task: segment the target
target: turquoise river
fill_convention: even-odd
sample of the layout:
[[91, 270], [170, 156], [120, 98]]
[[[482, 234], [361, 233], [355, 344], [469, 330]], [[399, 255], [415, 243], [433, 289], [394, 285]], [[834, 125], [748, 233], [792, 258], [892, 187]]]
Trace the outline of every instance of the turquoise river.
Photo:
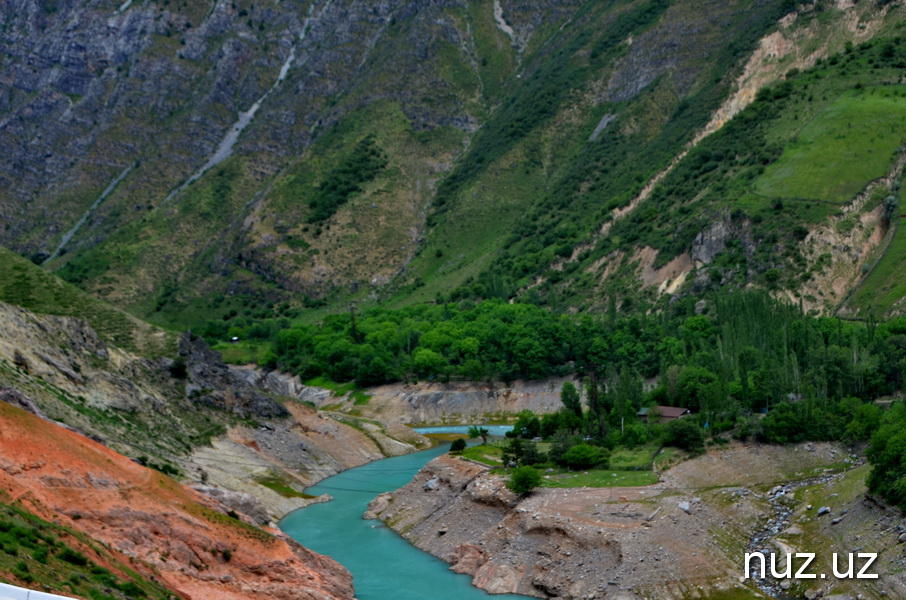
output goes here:
[[311, 494], [329, 493], [334, 499], [330, 502], [314, 505], [291, 513], [280, 522], [281, 529], [308, 548], [334, 558], [353, 574], [357, 598], [361, 600], [514, 600], [527, 598], [515, 595], [489, 595], [471, 585], [469, 576], [452, 573], [444, 562], [414, 547], [379, 521], [363, 520], [362, 516], [371, 500], [380, 493], [394, 490], [408, 483], [425, 463], [449, 450], [449, 443], [429, 450], [382, 460], [340, 473], [305, 491]]

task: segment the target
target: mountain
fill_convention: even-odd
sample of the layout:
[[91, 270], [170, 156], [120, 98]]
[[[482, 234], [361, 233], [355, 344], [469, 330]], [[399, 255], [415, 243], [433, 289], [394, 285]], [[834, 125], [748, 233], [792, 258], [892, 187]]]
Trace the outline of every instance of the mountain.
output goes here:
[[818, 311], [860, 316], [901, 311], [899, 210], [900, 142], [904, 134], [901, 71], [906, 52], [898, 30], [904, 13], [900, 2], [691, 1], [687, 0], [410, 2], [201, 3], [17, 0], [1, 15], [0, 141], [8, 151], [0, 166], [1, 243], [92, 293], [159, 324], [197, 327], [208, 319], [270, 316], [309, 319], [352, 302], [396, 306], [439, 299], [516, 298], [560, 309], [603, 309], [611, 298], [627, 311], [677, 294], [702, 296], [717, 288], [759, 286]]

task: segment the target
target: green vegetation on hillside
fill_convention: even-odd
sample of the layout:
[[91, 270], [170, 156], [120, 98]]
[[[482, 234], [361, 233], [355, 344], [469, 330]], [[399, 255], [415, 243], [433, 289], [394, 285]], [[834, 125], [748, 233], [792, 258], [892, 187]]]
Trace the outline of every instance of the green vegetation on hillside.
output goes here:
[[906, 270], [906, 230], [899, 197], [889, 196], [885, 201], [885, 210], [889, 209], [887, 219], [890, 226], [895, 228], [886, 250], [854, 292], [846, 305], [862, 309], [870, 314], [885, 314], [895, 307], [903, 307], [906, 296], [906, 278], [902, 277]]
[[97, 299], [0, 246], [0, 301], [23, 307], [38, 313], [83, 318], [97, 331], [101, 338], [122, 348], [139, 352], [148, 356], [169, 355], [175, 354], [175, 335], [155, 328]]
[[884, 175], [896, 152], [906, 137], [906, 86], [877, 87], [865, 89], [858, 89], [844, 93], [811, 119], [791, 143], [786, 145], [780, 157], [766, 169], [753, 184], [754, 191], [765, 196], [795, 199], [809, 199], [840, 203], [848, 202], [871, 180]]
[[[599, 257], [618, 251], [628, 243], [658, 249], [655, 268], [690, 250], [697, 235], [714, 223], [725, 219], [735, 233], [707, 268], [711, 285], [716, 288], [755, 282], [769, 289], [785, 288], [795, 293], [812, 277], [800, 246], [810, 229], [836, 212], [833, 205], [850, 199], [872, 179], [887, 173], [906, 134], [904, 88], [899, 85], [900, 65], [906, 63], [906, 40], [898, 38], [867, 43], [824, 61], [807, 71], [790, 73], [785, 81], [761, 90], [753, 103], [718, 131], [704, 140], [655, 188], [648, 201], [627, 218], [615, 224], [609, 236], [599, 242], [595, 251], [575, 267], [577, 271]], [[832, 119], [841, 116], [846, 119], [835, 127]], [[854, 82], [852, 70], [865, 75]]]
[[[626, 309], [633, 305], [648, 306], [657, 299], [656, 287], [639, 287], [635, 249], [647, 247], [657, 251], [653, 266], [659, 267], [692, 248], [696, 236], [717, 222], [725, 221], [733, 233], [707, 266], [709, 278], [696, 280], [703, 289], [755, 283], [769, 289], [787, 289], [796, 294], [813, 276], [800, 245], [812, 228], [837, 212], [834, 206], [852, 198], [872, 180], [888, 173], [906, 135], [906, 89], [899, 85], [901, 65], [906, 63], [906, 40], [896, 38], [871, 41], [820, 62], [805, 72], [790, 71], [783, 82], [762, 90], [750, 106], [692, 150], [654, 189], [650, 197], [624, 219], [616, 221], [605, 237], [596, 233], [614, 209], [627, 203], [653, 174], [680, 150], [683, 132], [695, 131], [707, 115], [713, 96], [687, 98], [666, 123], [643, 140], [621, 133], [620, 105], [605, 109], [618, 117], [597, 141], [583, 143], [582, 152], [570, 160], [571, 167], [519, 220], [503, 252], [441, 299], [514, 297], [563, 309], [573, 305], [602, 308], [600, 297], [618, 296]], [[609, 279], [597, 279], [606, 264]], [[663, 93], [651, 88], [651, 101]]]
[[[39, 587], [50, 592], [73, 594], [97, 600], [138, 600], [146, 598], [166, 600], [172, 597], [170, 592], [156, 583], [146, 580], [128, 566], [120, 563], [108, 552], [90, 541], [82, 534], [61, 526], [49, 523], [13, 505], [0, 502], [0, 572], [5, 574], [2, 580], [32, 589]], [[115, 574], [72, 547], [75, 542], [78, 548], [87, 547], [126, 576]]]
[[367, 136], [356, 144], [351, 154], [330, 171], [326, 176], [308, 196], [308, 203], [312, 210], [307, 222], [314, 223], [328, 219], [354, 194], [362, 191], [362, 185], [372, 180], [387, 164], [387, 159], [376, 143], [374, 136]]
[[[437, 193], [441, 213], [450, 213], [440, 219], [415, 270], [438, 262], [430, 257], [435, 245], [452, 244], [451, 252], [473, 254], [465, 245], [461, 252], [447, 231], [459, 230], [460, 221], [479, 208], [474, 201], [490, 196], [504, 214], [518, 207], [513, 223], [504, 228], [505, 240], [493, 254], [473, 257], [483, 263], [477, 275], [468, 263], [455, 291], [441, 294], [444, 299], [514, 297], [562, 308], [588, 301], [597, 283], [588, 266], [617, 247], [635, 246], [645, 237], [646, 224], [635, 223], [624, 233], [609, 237], [560, 269], [550, 266], [572, 255], [578, 244], [594, 241], [594, 234], [615, 208], [626, 205], [652, 176], [669, 163], [718, 107], [744, 54], [770, 25], [796, 3], [745, 10], [728, 6], [727, 23], [719, 35], [733, 31], [734, 43], [715, 48], [712, 54], [697, 55], [698, 48], [683, 59], [683, 67], [698, 75], [697, 84], [680, 97], [669, 76], [657, 78], [630, 100], [597, 103], [586, 108], [587, 121], [578, 126], [570, 120], [558, 121], [561, 115], [582, 105], [582, 92], [589, 77], [619, 60], [630, 50], [623, 42], [630, 36], [639, 40], [652, 31], [669, 37], [673, 33], [667, 24], [685, 18], [684, 6], [663, 2], [587, 6], [576, 19], [576, 34], [564, 34], [532, 60], [544, 61], [531, 76], [513, 90], [510, 100], [492, 118]], [[490, 186], [508, 175], [513, 160], [520, 160], [520, 177], [525, 180], [541, 175], [531, 196], [520, 195], [515, 187], [499, 201]], [[685, 250], [698, 230], [672, 230], [670, 242]], [[617, 118], [593, 141], [588, 138], [591, 131], [607, 113]], [[425, 270], [424, 275], [451, 277], [459, 268], [451, 264], [445, 272]], [[599, 19], [604, 23], [590, 32], [581, 27]], [[548, 159], [531, 150], [547, 145]], [[651, 114], [665, 114], [662, 120], [651, 120]], [[533, 108], [530, 116], [520, 110], [524, 106]], [[701, 44], [708, 44], [712, 39], [702, 34]]]
[[[614, 311], [604, 317], [560, 315], [532, 306], [495, 301], [412, 307], [395, 311], [379, 309], [329, 316], [320, 325], [300, 325], [281, 330], [262, 342], [273, 346], [264, 364], [299, 374], [306, 379], [323, 376], [333, 381], [353, 381], [362, 386], [394, 381], [469, 379], [535, 379], [555, 375], [576, 375], [584, 381], [587, 409], [584, 429], [592, 436], [603, 438], [621, 419], [632, 418], [644, 404], [685, 406], [698, 413], [718, 432], [741, 425], [747, 433], [774, 442], [843, 438], [861, 403], [900, 390], [906, 377], [906, 325], [901, 318], [884, 323], [854, 323], [835, 318], [817, 318], [760, 293], [739, 293], [717, 298], [706, 314], [696, 314], [692, 300], [676, 302], [670, 311], [657, 316], [620, 316]], [[748, 419], [748, 415], [782, 406], [788, 407], [763, 421]], [[643, 395], [641, 380], [659, 376], [660, 386]], [[573, 401], [562, 417], [571, 428], [570, 419], [582, 418]], [[870, 432], [853, 430], [853, 439], [864, 439]], [[213, 322], [207, 334], [217, 333], [218, 322]]]

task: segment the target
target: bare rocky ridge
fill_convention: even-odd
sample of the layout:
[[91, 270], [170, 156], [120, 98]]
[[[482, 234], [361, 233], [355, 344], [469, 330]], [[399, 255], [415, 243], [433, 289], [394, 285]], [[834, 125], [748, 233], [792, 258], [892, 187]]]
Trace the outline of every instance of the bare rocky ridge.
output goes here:
[[[503, 480], [482, 466], [445, 455], [429, 463], [411, 483], [397, 491], [376, 498], [365, 517], [381, 519], [415, 545], [450, 563], [451, 569], [472, 575], [474, 584], [492, 593], [514, 592], [543, 598], [672, 599], [702, 597], [741, 587], [743, 548], [764, 522], [775, 518], [766, 494], [778, 482], [793, 481], [840, 459], [845, 453], [830, 443], [788, 448], [734, 445], [682, 463], [662, 475], [662, 483], [642, 488], [553, 489], [541, 488], [522, 500], [505, 489]], [[800, 527], [820, 526], [813, 537], [802, 539], [800, 551], [851, 552], [856, 534], [861, 551], [880, 552], [880, 581], [860, 582], [825, 581], [815, 588], [825, 595], [852, 591], [873, 597], [901, 597], [902, 583], [897, 576], [905, 561], [897, 537], [906, 525], [902, 517], [864, 503], [861, 493], [844, 495], [850, 477], [865, 477], [855, 470], [823, 480], [809, 491], [840, 499], [839, 511], [848, 511], [846, 518], [832, 525], [808, 514], [804, 505], [798, 508], [796, 519]], [[757, 592], [750, 580], [745, 586]]]

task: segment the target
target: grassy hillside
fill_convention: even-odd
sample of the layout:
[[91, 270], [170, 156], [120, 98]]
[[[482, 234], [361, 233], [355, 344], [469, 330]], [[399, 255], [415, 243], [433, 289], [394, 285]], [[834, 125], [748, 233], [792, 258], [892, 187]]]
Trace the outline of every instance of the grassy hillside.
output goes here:
[[906, 133], [906, 86], [889, 86], [864, 89], [861, 83], [856, 82], [857, 89], [846, 92], [831, 102], [802, 127], [801, 131], [785, 146], [781, 155], [753, 184], [753, 191], [767, 197], [795, 199], [820, 200], [840, 204], [850, 201], [869, 181], [885, 174]]
[[[608, 237], [597, 241], [595, 249], [572, 267], [578, 273], [608, 256], [618, 263], [628, 287], [639, 267], [627, 250], [635, 246], [658, 250], [652, 267], [659, 268], [684, 253], [696, 253], [696, 237], [716, 223], [726, 222], [726, 237], [715, 244], [717, 253], [706, 257], [698, 272], [706, 271], [698, 286], [756, 283], [774, 290], [786, 289], [795, 296], [810, 280], [817, 265], [806, 258], [808, 233], [843, 214], [835, 207], [848, 203], [873, 180], [891, 172], [906, 134], [899, 72], [906, 48], [901, 38], [865, 44], [827, 60], [807, 71], [789, 74], [785, 81], [761, 92], [757, 100], [722, 129], [700, 143], [657, 185], [648, 201], [626, 219], [615, 224]], [[859, 208], [866, 215], [898, 182], [883, 183], [889, 190]], [[636, 298], [655, 299], [655, 289], [649, 288]]]
[[[120, 561], [101, 545], [79, 532], [41, 519], [5, 499], [0, 504], [0, 570], [4, 581], [27, 588], [100, 600], [140, 599], [145, 598], [166, 600], [172, 597], [170, 591], [156, 583], [142, 577], [131, 568]], [[117, 571], [98, 564], [85, 555], [86, 550]]]
[[96, 299], [73, 285], [65, 282], [23, 258], [0, 246], [0, 301], [24, 307], [37, 313], [84, 318], [104, 340], [120, 347], [138, 352], [147, 356], [174, 355], [176, 351], [175, 334], [158, 329], [106, 303]]

